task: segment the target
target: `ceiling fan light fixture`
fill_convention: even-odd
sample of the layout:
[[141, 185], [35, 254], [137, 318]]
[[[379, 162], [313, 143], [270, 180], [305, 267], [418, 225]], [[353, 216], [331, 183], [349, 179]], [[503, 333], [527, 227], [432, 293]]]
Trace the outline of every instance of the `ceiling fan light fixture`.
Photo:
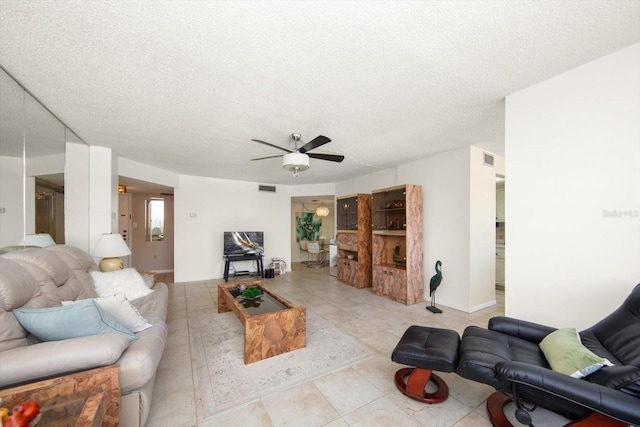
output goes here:
[[309, 169], [309, 156], [303, 153], [294, 152], [283, 155], [283, 168], [293, 173], [294, 176], [298, 176], [298, 172], [304, 171]]

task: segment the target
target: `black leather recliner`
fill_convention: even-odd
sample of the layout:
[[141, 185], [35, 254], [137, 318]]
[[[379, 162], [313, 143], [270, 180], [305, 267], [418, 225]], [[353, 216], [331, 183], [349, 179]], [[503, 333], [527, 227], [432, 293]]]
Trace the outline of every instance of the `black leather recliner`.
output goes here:
[[[514, 396], [518, 406], [516, 417], [522, 424], [530, 424], [530, 417], [522, 401], [549, 409], [570, 419], [584, 419], [584, 425], [600, 425], [615, 420], [634, 425], [640, 425], [640, 283], [634, 289], [619, 308], [590, 328], [580, 332], [582, 344], [599, 356], [609, 359], [615, 366], [606, 366], [591, 375], [578, 379], [552, 371], [539, 346], [540, 340], [557, 329], [533, 323], [506, 317], [491, 318], [487, 329], [471, 326], [465, 329], [457, 351], [457, 359], [448, 371], [454, 371], [462, 377], [494, 387], [498, 392], [490, 397], [487, 404], [492, 422], [496, 425], [508, 425], [501, 408]], [[409, 334], [405, 333], [407, 338], [403, 337], [392, 355], [392, 359], [404, 364], [409, 352], [414, 359], [417, 355], [416, 340], [411, 348]], [[420, 366], [420, 360], [411, 366], [431, 370], [440, 370], [431, 361]], [[420, 399], [403, 388], [402, 380], [395, 379], [398, 387], [410, 397]], [[455, 348], [448, 344], [449, 360]], [[424, 360], [434, 359], [432, 354]]]

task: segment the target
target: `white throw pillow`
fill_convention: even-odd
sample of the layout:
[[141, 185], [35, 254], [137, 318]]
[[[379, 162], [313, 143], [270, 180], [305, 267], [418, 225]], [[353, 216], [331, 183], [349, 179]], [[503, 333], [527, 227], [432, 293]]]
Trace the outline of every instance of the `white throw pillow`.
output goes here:
[[153, 275], [149, 274], [145, 274], [143, 273], [141, 277], [142, 277], [145, 284], [149, 289], [153, 288], [155, 283], [155, 279]]
[[[94, 300], [97, 302], [101, 309], [108, 313], [118, 321], [122, 325], [133, 332], [139, 332], [153, 326], [140, 314], [136, 308], [129, 303], [123, 293], [119, 293], [112, 296], [97, 298]], [[68, 305], [78, 302], [76, 301], [63, 301], [61, 305]]]
[[94, 281], [94, 286], [99, 297], [111, 296], [123, 292], [128, 300], [132, 300], [147, 295], [153, 291], [146, 286], [140, 274], [133, 268], [124, 269], [110, 272], [104, 272], [92, 271], [91, 275]]

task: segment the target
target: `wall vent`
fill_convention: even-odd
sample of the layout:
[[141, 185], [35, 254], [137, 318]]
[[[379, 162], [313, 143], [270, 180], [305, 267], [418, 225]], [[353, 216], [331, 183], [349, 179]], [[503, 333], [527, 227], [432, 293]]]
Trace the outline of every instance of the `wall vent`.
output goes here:
[[484, 165], [493, 167], [494, 165], [494, 156], [490, 154], [486, 153], [484, 153]]
[[275, 186], [259, 185], [259, 191], [274, 192], [274, 193], [276, 192], [276, 188]]

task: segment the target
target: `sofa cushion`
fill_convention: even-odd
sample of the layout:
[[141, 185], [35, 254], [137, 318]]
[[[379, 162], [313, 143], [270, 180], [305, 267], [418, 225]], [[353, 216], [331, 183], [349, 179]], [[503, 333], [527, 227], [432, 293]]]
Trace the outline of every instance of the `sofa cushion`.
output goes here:
[[110, 315], [104, 311], [100, 307], [94, 300], [88, 299], [71, 305], [38, 309], [17, 309], [12, 311], [22, 326], [28, 331], [42, 341], [57, 341], [77, 337], [101, 334], [122, 334], [130, 341], [136, 340], [137, 336], [120, 324]]
[[[115, 318], [121, 325], [135, 333], [146, 329], [153, 326], [140, 314], [136, 308], [129, 303], [123, 293], [119, 293], [112, 296], [98, 298], [94, 299], [103, 310]], [[61, 305], [68, 305], [78, 303], [78, 301], [63, 301]]]
[[476, 326], [468, 326], [464, 331], [460, 347], [460, 359], [456, 372], [462, 377], [489, 385], [498, 390], [511, 390], [511, 385], [509, 381], [500, 378], [497, 374], [495, 367], [498, 362], [505, 361], [515, 361], [539, 366], [548, 367], [547, 362], [537, 343], [530, 342], [526, 340]]
[[115, 364], [130, 344], [125, 336], [117, 334], [103, 334], [75, 338], [59, 341], [43, 342], [32, 345], [24, 346], [0, 352], [0, 388], [20, 383], [31, 382], [42, 378], [59, 376], [65, 373], [95, 368]]
[[124, 269], [110, 272], [91, 271], [91, 275], [94, 281], [94, 286], [99, 296], [103, 297], [113, 295], [119, 293], [124, 293], [127, 299], [131, 300], [148, 295], [153, 291], [146, 286], [140, 274], [133, 268]]
[[42, 291], [50, 300], [49, 306], [58, 306], [64, 300], [74, 300], [87, 298], [93, 296], [97, 296], [94, 290], [90, 293], [86, 291], [87, 286], [83, 284], [65, 261], [58, 256], [56, 252], [40, 248], [31, 248], [20, 251], [13, 252], [3, 255], [4, 258], [10, 259], [19, 264], [31, 275], [35, 278]]
[[160, 321], [165, 322], [167, 317], [168, 297], [168, 288], [166, 284], [160, 282], [155, 284], [153, 292], [145, 296], [129, 301], [147, 321], [155, 326], [159, 320]]
[[155, 284], [153, 293], [129, 302], [137, 307], [139, 311], [154, 327], [135, 334], [140, 338], [131, 345], [118, 361], [121, 368], [121, 387], [124, 394], [138, 389], [151, 381], [159, 364], [167, 338], [167, 327], [165, 321], [167, 312], [168, 296], [168, 288], [166, 284], [160, 282]]
[[575, 328], [562, 328], [551, 333], [541, 341], [539, 345], [549, 364], [553, 370], [575, 378], [582, 378], [596, 371], [604, 366], [612, 366], [612, 364], [608, 359], [598, 356], [582, 345], [580, 338]]
[[0, 276], [0, 308], [4, 311], [9, 311], [21, 307], [31, 300], [41, 295], [41, 290], [33, 276], [29, 275], [26, 270], [14, 261], [9, 260], [0, 256], [0, 269], [3, 273]]
[[0, 256], [0, 352], [10, 349], [27, 345], [34, 340], [29, 338], [28, 334], [21, 326], [11, 311], [17, 308], [27, 308], [46, 307], [50, 305], [50, 299], [42, 293], [41, 289], [35, 279], [18, 263]]
[[90, 271], [98, 271], [97, 265], [91, 257], [85, 252], [72, 246], [64, 245], [53, 245], [42, 249], [54, 253], [66, 263], [80, 283], [81, 288], [79, 293], [75, 299], [97, 298], [98, 295], [93, 286], [93, 279], [91, 278]]
[[64, 284], [72, 275], [71, 269], [67, 266], [65, 262], [52, 252], [42, 250], [41, 248], [28, 248], [23, 250], [9, 253], [4, 255], [5, 258], [13, 260], [22, 264], [40, 283], [49, 282], [56, 288]]

